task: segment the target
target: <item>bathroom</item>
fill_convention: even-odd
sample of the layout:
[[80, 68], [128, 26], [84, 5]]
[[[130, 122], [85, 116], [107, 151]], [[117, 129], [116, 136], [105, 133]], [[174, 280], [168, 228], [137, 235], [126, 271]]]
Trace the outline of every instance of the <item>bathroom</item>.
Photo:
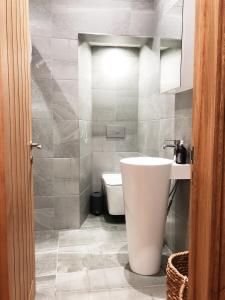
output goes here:
[[[223, 30], [218, 12], [220, 0], [211, 6], [207, 5], [208, 0], [17, 0], [3, 0], [0, 6], [0, 15], [3, 25], [0, 32], [0, 131], [2, 142], [0, 146], [0, 200], [1, 221], [0, 234], [3, 247], [0, 247], [0, 298], [7, 300], [49, 300], [53, 299], [102, 300], [127, 299], [141, 300], [174, 299], [205, 300], [220, 299], [208, 279], [213, 277], [222, 292], [223, 256], [223, 208], [224, 203], [223, 190], [224, 101], [222, 94], [224, 74], [219, 65], [225, 66], [220, 46]], [[212, 265], [211, 257], [218, 257], [218, 262]], [[208, 47], [213, 35], [215, 47]], [[221, 15], [225, 13], [221, 3]]]
[[[92, 192], [102, 191], [102, 173], [120, 173], [120, 159], [128, 157], [149, 156], [173, 159], [173, 148], [161, 149], [166, 139], [183, 139], [188, 150], [191, 144], [192, 114], [192, 88], [179, 93], [161, 93], [161, 51], [166, 49], [164, 40], [178, 41], [181, 45], [183, 18], [183, 1], [175, 1], [171, 8], [157, 6], [154, 1], [100, 1], [91, 3], [68, 1], [31, 1], [30, 3], [30, 27], [32, 42], [32, 107], [33, 139], [42, 145], [42, 149], [34, 150], [34, 168], [35, 222], [37, 245], [36, 255], [37, 299], [53, 299], [55, 294], [61, 299], [72, 297], [79, 299], [78, 295], [89, 294], [98, 299], [128, 294], [135, 299], [144, 295], [149, 300], [148, 291], [160, 299], [164, 299], [165, 289], [165, 276], [161, 273], [151, 279], [142, 279], [127, 272], [128, 279], [124, 278], [124, 268], [127, 264], [125, 224], [107, 223], [103, 216], [97, 217], [89, 215], [89, 197]], [[167, 221], [164, 250], [173, 252], [186, 250], [188, 246], [188, 215], [189, 181], [180, 181]], [[99, 250], [99, 240], [104, 242], [104, 231], [107, 231], [113, 244], [106, 239], [105, 243], [108, 248], [104, 254], [110, 261], [105, 267], [98, 261], [102, 254]], [[96, 231], [93, 244], [88, 244], [90, 237], [83, 238], [82, 233], [86, 236], [88, 231], [91, 237]], [[91, 283], [89, 287], [79, 281], [88, 279]], [[85, 253], [90, 264], [81, 262]], [[84, 245], [75, 240], [84, 239]], [[164, 270], [165, 274], [166, 255], [164, 256]], [[122, 136], [116, 137], [118, 130]], [[114, 278], [107, 282], [109, 276]], [[95, 282], [98, 277], [101, 282]]]

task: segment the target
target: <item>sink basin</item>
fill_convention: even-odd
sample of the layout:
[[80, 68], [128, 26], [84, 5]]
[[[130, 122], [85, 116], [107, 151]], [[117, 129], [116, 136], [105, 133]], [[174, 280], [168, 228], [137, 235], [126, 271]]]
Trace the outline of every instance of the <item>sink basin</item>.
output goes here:
[[152, 275], [159, 272], [161, 263], [161, 255], [165, 228], [168, 199], [170, 184], [171, 173], [174, 163], [172, 160], [152, 157], [134, 157], [132, 158], [126, 158], [121, 160], [121, 168], [125, 208], [126, 222], [128, 241], [128, 245], [129, 261], [131, 269], [135, 272], [142, 275]]

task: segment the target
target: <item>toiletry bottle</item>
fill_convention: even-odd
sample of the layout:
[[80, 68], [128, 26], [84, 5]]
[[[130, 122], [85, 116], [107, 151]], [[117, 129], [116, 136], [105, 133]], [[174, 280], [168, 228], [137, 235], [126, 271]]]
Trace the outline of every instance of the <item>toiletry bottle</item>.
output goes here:
[[182, 141], [181, 140], [179, 145], [177, 145], [176, 154], [176, 163], [179, 164], [186, 164], [187, 151], [185, 147], [184, 146], [184, 142]]

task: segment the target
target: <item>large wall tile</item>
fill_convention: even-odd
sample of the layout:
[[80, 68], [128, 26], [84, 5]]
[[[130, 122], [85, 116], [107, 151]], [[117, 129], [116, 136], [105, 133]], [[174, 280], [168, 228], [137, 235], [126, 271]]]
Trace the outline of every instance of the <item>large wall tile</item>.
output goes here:
[[90, 211], [89, 206], [90, 197], [92, 190], [90, 185], [89, 187], [80, 194], [80, 224], [81, 226], [87, 217]]
[[33, 149], [33, 156], [36, 157], [53, 157], [53, 121], [49, 119], [33, 119], [33, 125], [32, 123], [33, 131], [33, 141], [42, 145], [42, 149]]
[[175, 112], [177, 117], [192, 117], [192, 104], [193, 90], [188, 90], [190, 91], [187, 91], [177, 94], [175, 98]]
[[35, 209], [35, 230], [38, 231], [46, 230], [50, 230], [54, 229], [54, 218], [55, 220], [54, 209], [52, 208], [43, 208], [41, 209]]
[[67, 61], [72, 62], [77, 62], [78, 60], [78, 40], [60, 39], [52, 38], [51, 41], [51, 56], [53, 60]]
[[53, 210], [54, 204], [54, 196], [35, 196], [34, 199], [35, 197], [34, 201], [35, 205], [35, 209], [37, 209], [52, 208]]
[[82, 156], [90, 155], [92, 152], [92, 123], [88, 121], [79, 120], [80, 134], [80, 152]]
[[32, 47], [32, 57], [35, 58], [42, 58], [46, 60], [50, 60], [51, 58], [51, 41], [50, 37], [37, 36], [33, 36], [31, 37]]
[[53, 83], [53, 111], [54, 119], [71, 120], [78, 120], [79, 118], [78, 95], [78, 82], [75, 80], [54, 80]]
[[51, 60], [44, 59], [40, 56], [36, 55], [37, 56], [32, 57], [31, 67], [32, 77], [36, 79], [51, 79], [52, 75], [51, 70], [52, 67]]
[[79, 127], [78, 129], [79, 124], [78, 121], [74, 121], [56, 120], [54, 123], [54, 157], [65, 158], [79, 157], [80, 148], [79, 143]]
[[77, 80], [78, 78], [78, 66], [76, 62], [65, 61], [57, 60], [53, 60], [52, 63], [52, 78], [55, 80]]
[[52, 81], [48, 79], [46, 80], [32, 78], [32, 118], [41, 119], [52, 119], [52, 89], [51, 84], [52, 86]]
[[92, 153], [86, 156], [82, 156], [80, 159], [80, 179], [79, 177], [80, 183], [80, 192], [84, 192], [83, 191], [88, 188], [87, 187], [91, 186], [92, 182]]
[[51, 36], [52, 32], [52, 25], [51, 14], [52, 16], [51, 9], [51, 0], [31, 0], [29, 1], [30, 15], [30, 30], [32, 35], [43, 36]]
[[52, 9], [52, 22], [53, 20], [52, 28], [54, 37], [62, 38], [66, 38], [77, 39], [80, 32], [99, 33], [123, 35], [128, 34], [129, 28], [130, 17], [130, 13], [129, 9], [89, 9], [77, 9], [74, 7], [58, 6], [53, 4]]
[[34, 175], [34, 191], [35, 195], [40, 196], [50, 196], [54, 195], [53, 186], [53, 161], [52, 159], [44, 158], [35, 158], [34, 161], [33, 173]]
[[54, 222], [56, 230], [57, 229], [62, 229], [79, 228], [80, 226], [80, 215], [79, 211], [80, 207], [79, 202], [79, 197], [78, 195], [76, 196], [68, 196], [56, 197], [55, 202], [54, 213], [55, 211], [55, 218]]

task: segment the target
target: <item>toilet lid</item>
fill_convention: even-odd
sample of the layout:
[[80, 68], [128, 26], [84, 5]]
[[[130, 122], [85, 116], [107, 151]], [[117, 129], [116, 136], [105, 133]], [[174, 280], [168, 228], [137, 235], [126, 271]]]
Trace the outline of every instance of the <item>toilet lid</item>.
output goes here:
[[102, 177], [105, 183], [105, 184], [113, 186], [121, 186], [122, 184], [122, 179], [121, 174], [117, 173], [118, 174], [103, 174]]

